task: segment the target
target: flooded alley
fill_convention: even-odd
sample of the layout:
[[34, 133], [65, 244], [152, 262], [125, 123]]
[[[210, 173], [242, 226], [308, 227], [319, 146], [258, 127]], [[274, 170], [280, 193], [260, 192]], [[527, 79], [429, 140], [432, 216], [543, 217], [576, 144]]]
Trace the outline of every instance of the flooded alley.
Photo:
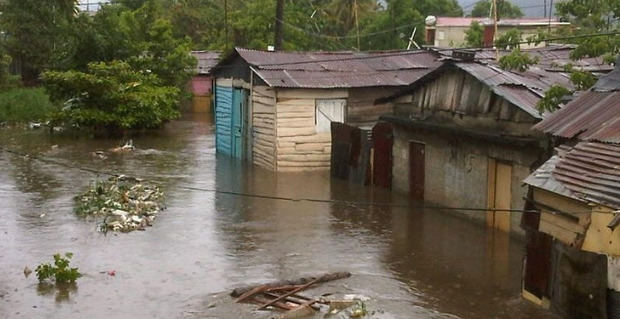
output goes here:
[[[229, 157], [216, 155], [213, 122], [201, 114], [169, 123], [164, 130], [133, 139], [136, 151], [93, 156], [93, 152], [118, 147], [119, 139], [96, 139], [53, 136], [42, 130], [0, 129], [0, 146], [21, 153], [36, 154], [37, 158], [0, 151], [0, 318], [267, 318], [273, 314], [268, 311], [256, 311], [254, 306], [235, 303], [228, 295], [231, 289], [248, 284], [339, 271], [351, 271], [352, 277], [322, 285], [319, 292], [366, 295], [371, 318], [553, 318], [550, 314], [521, 299], [521, 278], [524, 243], [501, 233], [492, 233], [479, 223], [434, 210], [404, 208], [409, 199], [384, 189], [365, 187], [329, 178], [329, 173], [278, 173], [247, 165]], [[126, 174], [150, 180], [159, 184], [166, 195], [166, 209], [148, 230], [128, 233], [98, 233], [95, 224], [75, 215], [73, 197], [84, 191], [97, 175], [89, 171]], [[26, 278], [23, 272], [25, 265], [33, 269], [55, 253], [73, 252], [72, 266], [78, 267], [84, 275], [75, 286], [65, 290], [46, 289], [39, 286], [34, 274]], [[366, 205], [370, 201], [381, 205]]]

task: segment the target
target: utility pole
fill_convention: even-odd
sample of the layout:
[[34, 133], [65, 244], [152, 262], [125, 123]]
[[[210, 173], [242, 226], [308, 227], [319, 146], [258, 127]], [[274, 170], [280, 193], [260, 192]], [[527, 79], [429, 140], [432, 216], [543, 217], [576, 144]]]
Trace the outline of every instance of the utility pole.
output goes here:
[[[495, 41], [498, 35], [498, 15], [497, 4], [497, 0], [493, 0], [494, 21], [494, 28], [493, 41], [495, 44]], [[498, 46], [495, 46], [496, 56], [496, 60], [499, 61], [499, 51], [497, 47]]]
[[551, 33], [551, 21], [553, 14], [552, 12], [553, 8], [553, 0], [550, 0], [549, 12], [548, 29], [548, 33]]
[[284, 0], [277, 0], [276, 9], [275, 20], [276, 18], [275, 24], [275, 28], [274, 33], [275, 39], [274, 44], [275, 50], [281, 50], [282, 48], [283, 36], [283, 26], [282, 21], [283, 23], [284, 5]]
[[360, 37], [358, 19], [358, 9], [357, 0], [354, 0], [354, 9], [355, 21], [357, 37], [357, 50], [360, 51]]
[[227, 0], [224, 0], [224, 5], [225, 23], [225, 43], [226, 41], [225, 47], [227, 51], [229, 47], [229, 42], [228, 35], [229, 37], [228, 26], [228, 13]]
[[543, 0], [544, 16], [545, 17], [547, 17], [547, 0]]

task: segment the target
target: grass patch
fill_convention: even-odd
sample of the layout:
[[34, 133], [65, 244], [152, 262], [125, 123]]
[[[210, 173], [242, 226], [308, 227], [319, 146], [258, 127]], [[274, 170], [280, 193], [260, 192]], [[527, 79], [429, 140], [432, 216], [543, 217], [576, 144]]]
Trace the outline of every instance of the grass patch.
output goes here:
[[43, 88], [12, 88], [0, 93], [0, 122], [17, 123], [22, 123], [46, 120], [53, 111], [58, 110], [49, 99], [49, 97]]

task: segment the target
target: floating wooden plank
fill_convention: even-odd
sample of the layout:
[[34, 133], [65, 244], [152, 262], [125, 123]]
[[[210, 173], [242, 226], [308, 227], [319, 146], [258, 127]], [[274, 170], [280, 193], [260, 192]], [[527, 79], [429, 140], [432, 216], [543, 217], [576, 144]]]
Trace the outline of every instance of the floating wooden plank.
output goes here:
[[[348, 272], [337, 272], [333, 273], [327, 273], [319, 276], [309, 277], [305, 277], [293, 280], [289, 280], [279, 281], [258, 285], [259, 287], [264, 285], [270, 288], [279, 287], [289, 285], [303, 285], [313, 280], [318, 279], [315, 283], [323, 283], [335, 280], [347, 278], [352, 275]], [[251, 285], [253, 286], [240, 287], [236, 288], [231, 292], [231, 296], [236, 298], [248, 291], [254, 289], [257, 285]]]
[[318, 278], [315, 279], [305, 284], [286, 293], [280, 296], [275, 299], [264, 304], [259, 307], [258, 310], [260, 310], [272, 305], [279, 301], [280, 301], [296, 293], [308, 288], [309, 287], [314, 284], [320, 279]]
[[258, 286], [253, 289], [248, 291], [237, 298], [236, 302], [239, 303], [244, 301], [248, 298], [256, 294], [264, 291], [268, 289], [269, 288], [265, 285], [261, 285], [263, 286]]

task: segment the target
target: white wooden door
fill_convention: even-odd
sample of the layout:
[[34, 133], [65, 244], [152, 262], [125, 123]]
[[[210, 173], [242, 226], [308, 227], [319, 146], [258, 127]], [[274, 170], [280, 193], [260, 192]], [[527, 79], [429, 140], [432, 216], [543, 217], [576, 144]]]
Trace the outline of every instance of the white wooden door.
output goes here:
[[327, 132], [331, 132], [331, 122], [337, 122], [344, 123], [345, 119], [345, 113], [346, 99], [316, 99], [316, 105], [315, 120], [317, 133]]

